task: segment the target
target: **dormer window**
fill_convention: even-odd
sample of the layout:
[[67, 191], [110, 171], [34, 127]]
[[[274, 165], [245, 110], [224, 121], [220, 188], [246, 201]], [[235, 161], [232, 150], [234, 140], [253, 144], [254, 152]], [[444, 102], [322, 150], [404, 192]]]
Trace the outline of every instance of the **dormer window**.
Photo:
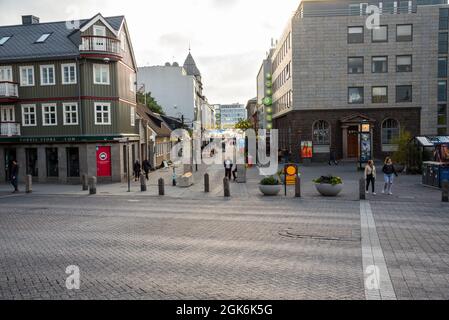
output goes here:
[[12, 36], [4, 36], [6, 37], [1, 37], [0, 40], [0, 46], [5, 44], [11, 37]]
[[52, 33], [47, 33], [43, 34], [37, 39], [35, 43], [43, 43], [48, 39], [51, 34]]

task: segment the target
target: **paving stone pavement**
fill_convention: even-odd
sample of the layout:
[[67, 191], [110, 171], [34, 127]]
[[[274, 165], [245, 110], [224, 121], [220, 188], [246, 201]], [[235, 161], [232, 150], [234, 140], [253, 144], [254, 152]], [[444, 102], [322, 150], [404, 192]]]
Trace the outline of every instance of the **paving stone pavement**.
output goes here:
[[413, 202], [409, 203], [375, 202], [371, 204], [376, 221], [377, 230], [391, 278], [398, 299], [412, 299], [417, 300], [430, 299], [434, 300], [449, 299], [449, 206], [438, 203], [426, 203], [421, 205]]
[[[357, 196], [359, 173], [353, 165], [346, 164], [338, 167], [314, 166], [301, 168], [303, 199], [294, 199], [292, 189], [284, 196], [268, 198], [261, 196], [257, 188], [260, 177], [255, 169], [249, 170], [247, 184], [231, 184], [232, 198], [224, 200], [222, 185], [223, 171], [221, 166], [202, 168], [195, 175], [196, 185], [186, 189], [167, 186], [167, 197], [159, 198], [154, 184], [147, 193], [140, 193], [138, 184], [134, 183], [130, 195], [123, 184], [100, 185], [98, 196], [89, 196], [76, 186], [38, 185], [32, 195], [11, 195], [7, 185], [0, 185], [0, 299], [366, 299], [362, 258], [363, 234], [361, 228], [361, 206]], [[394, 196], [368, 196], [374, 230], [369, 231], [377, 236], [380, 247], [373, 248], [383, 256], [395, 296], [399, 299], [449, 299], [449, 205], [441, 203], [441, 194], [438, 190], [422, 187], [418, 176], [401, 176], [396, 182]], [[346, 184], [343, 193], [337, 199], [326, 199], [318, 196], [311, 180], [328, 173], [341, 176]], [[65, 288], [65, 268], [70, 265], [79, 265], [81, 273], [81, 291], [70, 291]], [[211, 174], [212, 188], [210, 195], [203, 192], [202, 176], [206, 170]], [[163, 177], [170, 182], [171, 170], [153, 172], [150, 181]]]
[[[356, 203], [352, 205], [292, 201], [276, 204], [271, 201], [206, 201], [200, 205], [193, 200], [138, 200], [131, 202], [110, 198], [100, 201], [96, 198], [32, 196], [25, 199], [18, 206], [13, 198], [4, 199], [0, 211], [0, 299], [209, 299], [364, 299], [361, 258], [359, 209]], [[68, 291], [65, 287], [65, 268], [70, 265], [79, 265], [81, 273], [81, 291]], [[334, 240], [324, 240], [332, 236]], [[335, 240], [343, 237], [344, 241]]]

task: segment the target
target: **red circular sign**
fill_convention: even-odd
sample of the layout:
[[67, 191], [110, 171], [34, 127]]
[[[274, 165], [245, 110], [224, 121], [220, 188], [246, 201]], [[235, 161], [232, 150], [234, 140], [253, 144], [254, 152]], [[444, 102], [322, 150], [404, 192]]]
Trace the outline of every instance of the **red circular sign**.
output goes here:
[[103, 152], [99, 154], [99, 159], [102, 161], [106, 161], [108, 158], [108, 154], [105, 152]]

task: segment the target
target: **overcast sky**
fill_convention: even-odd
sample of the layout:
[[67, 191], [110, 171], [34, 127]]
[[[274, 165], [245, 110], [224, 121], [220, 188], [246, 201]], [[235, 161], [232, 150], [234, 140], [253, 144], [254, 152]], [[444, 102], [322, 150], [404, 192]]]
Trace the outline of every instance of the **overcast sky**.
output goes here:
[[0, 0], [0, 25], [21, 24], [20, 16], [31, 14], [38, 16], [41, 22], [68, 20], [80, 17], [89, 18], [99, 12], [106, 16], [125, 15], [129, 27], [138, 65], [158, 65], [175, 61], [183, 63], [187, 55], [190, 42], [193, 55], [202, 74], [205, 93], [210, 103], [231, 103], [236, 102], [245, 103], [256, 95], [256, 75], [272, 38], [279, 38], [286, 25], [288, 19], [298, 7], [300, 0], [136, 0], [79, 0], [75, 1], [59, 0]]

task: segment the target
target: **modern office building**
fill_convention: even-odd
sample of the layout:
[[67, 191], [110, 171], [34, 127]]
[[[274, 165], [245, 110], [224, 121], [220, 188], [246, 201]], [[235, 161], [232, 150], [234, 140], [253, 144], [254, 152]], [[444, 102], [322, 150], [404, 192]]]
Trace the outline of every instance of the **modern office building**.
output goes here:
[[126, 162], [139, 156], [139, 142], [138, 129], [135, 123], [136, 89], [136, 64], [126, 22], [124, 16], [106, 17], [99, 14], [90, 19], [76, 21], [41, 23], [35, 16], [23, 16], [21, 25], [0, 26], [0, 180], [9, 179], [9, 170], [12, 160], [17, 160], [20, 167], [20, 178], [27, 174], [32, 175], [36, 182], [79, 182], [82, 174], [97, 176], [100, 182], [122, 181], [126, 178]]
[[258, 128], [263, 129], [267, 129], [267, 124], [272, 128], [272, 113], [267, 113], [266, 110], [267, 106], [264, 105], [264, 99], [272, 94], [272, 88], [267, 87], [267, 75], [271, 75], [272, 72], [271, 57], [273, 53], [274, 42], [272, 40], [272, 47], [267, 53], [266, 57], [263, 61], [259, 70], [257, 77], [257, 112], [258, 118], [257, 120], [258, 124]]
[[[445, 0], [379, 1], [327, 1], [303, 0], [295, 14], [290, 20], [271, 57], [272, 67], [274, 127], [280, 130], [280, 147], [290, 149], [298, 158], [301, 141], [313, 141], [314, 160], [327, 160], [332, 150], [338, 158], [356, 159], [361, 155], [361, 134], [362, 129], [369, 129], [371, 138], [370, 145], [364, 146], [371, 149], [373, 158], [382, 158], [395, 150], [394, 140], [402, 128], [414, 135], [443, 135], [448, 133], [448, 114], [447, 105], [449, 8]], [[380, 17], [380, 27], [372, 29], [367, 28], [367, 5], [377, 6]]]
[[220, 105], [220, 111], [221, 129], [233, 129], [238, 122], [242, 120], [247, 120], [247, 111], [245, 105], [237, 103], [234, 104]]
[[179, 118], [184, 117], [186, 123], [192, 124], [195, 121], [201, 121], [199, 114], [202, 105], [207, 103], [207, 99], [203, 96], [203, 87], [201, 74], [190, 51], [182, 67], [177, 63], [167, 63], [163, 66], [157, 66], [139, 67], [137, 76], [139, 86], [144, 85], [145, 91], [150, 92], [157, 102], [162, 106], [165, 113], [169, 116]]

